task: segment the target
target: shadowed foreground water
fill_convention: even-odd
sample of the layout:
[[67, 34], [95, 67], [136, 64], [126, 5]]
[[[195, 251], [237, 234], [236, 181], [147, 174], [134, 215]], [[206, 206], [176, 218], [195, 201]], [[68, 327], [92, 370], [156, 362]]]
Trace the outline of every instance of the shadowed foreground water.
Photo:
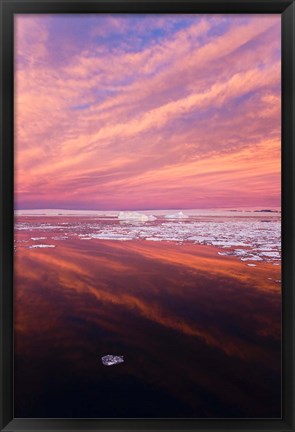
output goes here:
[[[166, 242], [94, 240], [86, 241], [71, 239], [51, 249], [19, 249], [15, 258], [15, 417], [31, 417], [182, 418], [186, 417], [195, 418], [273, 418], [281, 416], [280, 389], [280, 311], [281, 307], [280, 284], [274, 281], [280, 278], [280, 268], [264, 262], [252, 268], [235, 258], [217, 255], [217, 248], [201, 245]], [[109, 367], [102, 365], [101, 357], [108, 354], [124, 355], [124, 363]]]

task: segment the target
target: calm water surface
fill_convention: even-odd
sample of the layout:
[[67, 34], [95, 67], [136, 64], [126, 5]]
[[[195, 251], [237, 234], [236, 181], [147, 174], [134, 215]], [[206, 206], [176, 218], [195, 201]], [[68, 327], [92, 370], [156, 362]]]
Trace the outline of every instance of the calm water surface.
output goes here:
[[[15, 255], [15, 417], [42, 417], [171, 418], [208, 418], [217, 417], [244, 418], [281, 417], [280, 396], [280, 313], [281, 307], [280, 284], [280, 264], [271, 262], [258, 262], [253, 267], [234, 256], [217, 254], [221, 251], [215, 247], [186, 242], [133, 240], [121, 241], [93, 238], [83, 241], [76, 235], [61, 240], [61, 218], [54, 224], [51, 218], [50, 243], [45, 221], [43, 227], [20, 230], [16, 232], [17, 248]], [[124, 363], [110, 367], [102, 365], [101, 357], [108, 354], [124, 355]], [[44, 244], [55, 246], [46, 248], [28, 248], [34, 244]]]

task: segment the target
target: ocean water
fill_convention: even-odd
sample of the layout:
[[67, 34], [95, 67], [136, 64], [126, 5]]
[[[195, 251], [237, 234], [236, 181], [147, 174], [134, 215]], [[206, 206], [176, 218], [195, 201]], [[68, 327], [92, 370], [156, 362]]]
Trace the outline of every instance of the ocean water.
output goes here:
[[157, 211], [125, 213], [118, 220], [118, 212], [75, 213], [57, 210], [17, 213], [15, 223], [15, 417], [106, 418], [278, 418], [281, 414], [281, 249], [279, 212], [247, 212]]

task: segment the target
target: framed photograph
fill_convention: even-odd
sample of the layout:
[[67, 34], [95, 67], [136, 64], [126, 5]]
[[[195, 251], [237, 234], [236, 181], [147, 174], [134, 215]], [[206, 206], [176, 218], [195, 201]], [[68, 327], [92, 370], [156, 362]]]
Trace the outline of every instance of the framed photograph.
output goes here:
[[112, 431], [228, 431], [294, 431], [294, 112], [294, 1], [210, 1], [15, 1], [1, 0], [1, 414], [1, 431], [107, 430]]

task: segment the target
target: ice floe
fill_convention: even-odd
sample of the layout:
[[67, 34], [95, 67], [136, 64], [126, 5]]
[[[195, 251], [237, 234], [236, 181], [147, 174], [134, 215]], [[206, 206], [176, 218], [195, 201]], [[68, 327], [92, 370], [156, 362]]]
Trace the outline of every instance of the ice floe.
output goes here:
[[53, 236], [52, 239], [55, 240], [66, 240], [69, 238], [66, 236]]
[[106, 355], [101, 358], [102, 362], [102, 364], [106, 366], [110, 366], [122, 363], [124, 362], [124, 357], [120, 355], [121, 356], [115, 355]]
[[35, 248], [53, 248], [56, 246], [54, 245], [38, 244], [34, 245], [29, 246], [30, 249]]

